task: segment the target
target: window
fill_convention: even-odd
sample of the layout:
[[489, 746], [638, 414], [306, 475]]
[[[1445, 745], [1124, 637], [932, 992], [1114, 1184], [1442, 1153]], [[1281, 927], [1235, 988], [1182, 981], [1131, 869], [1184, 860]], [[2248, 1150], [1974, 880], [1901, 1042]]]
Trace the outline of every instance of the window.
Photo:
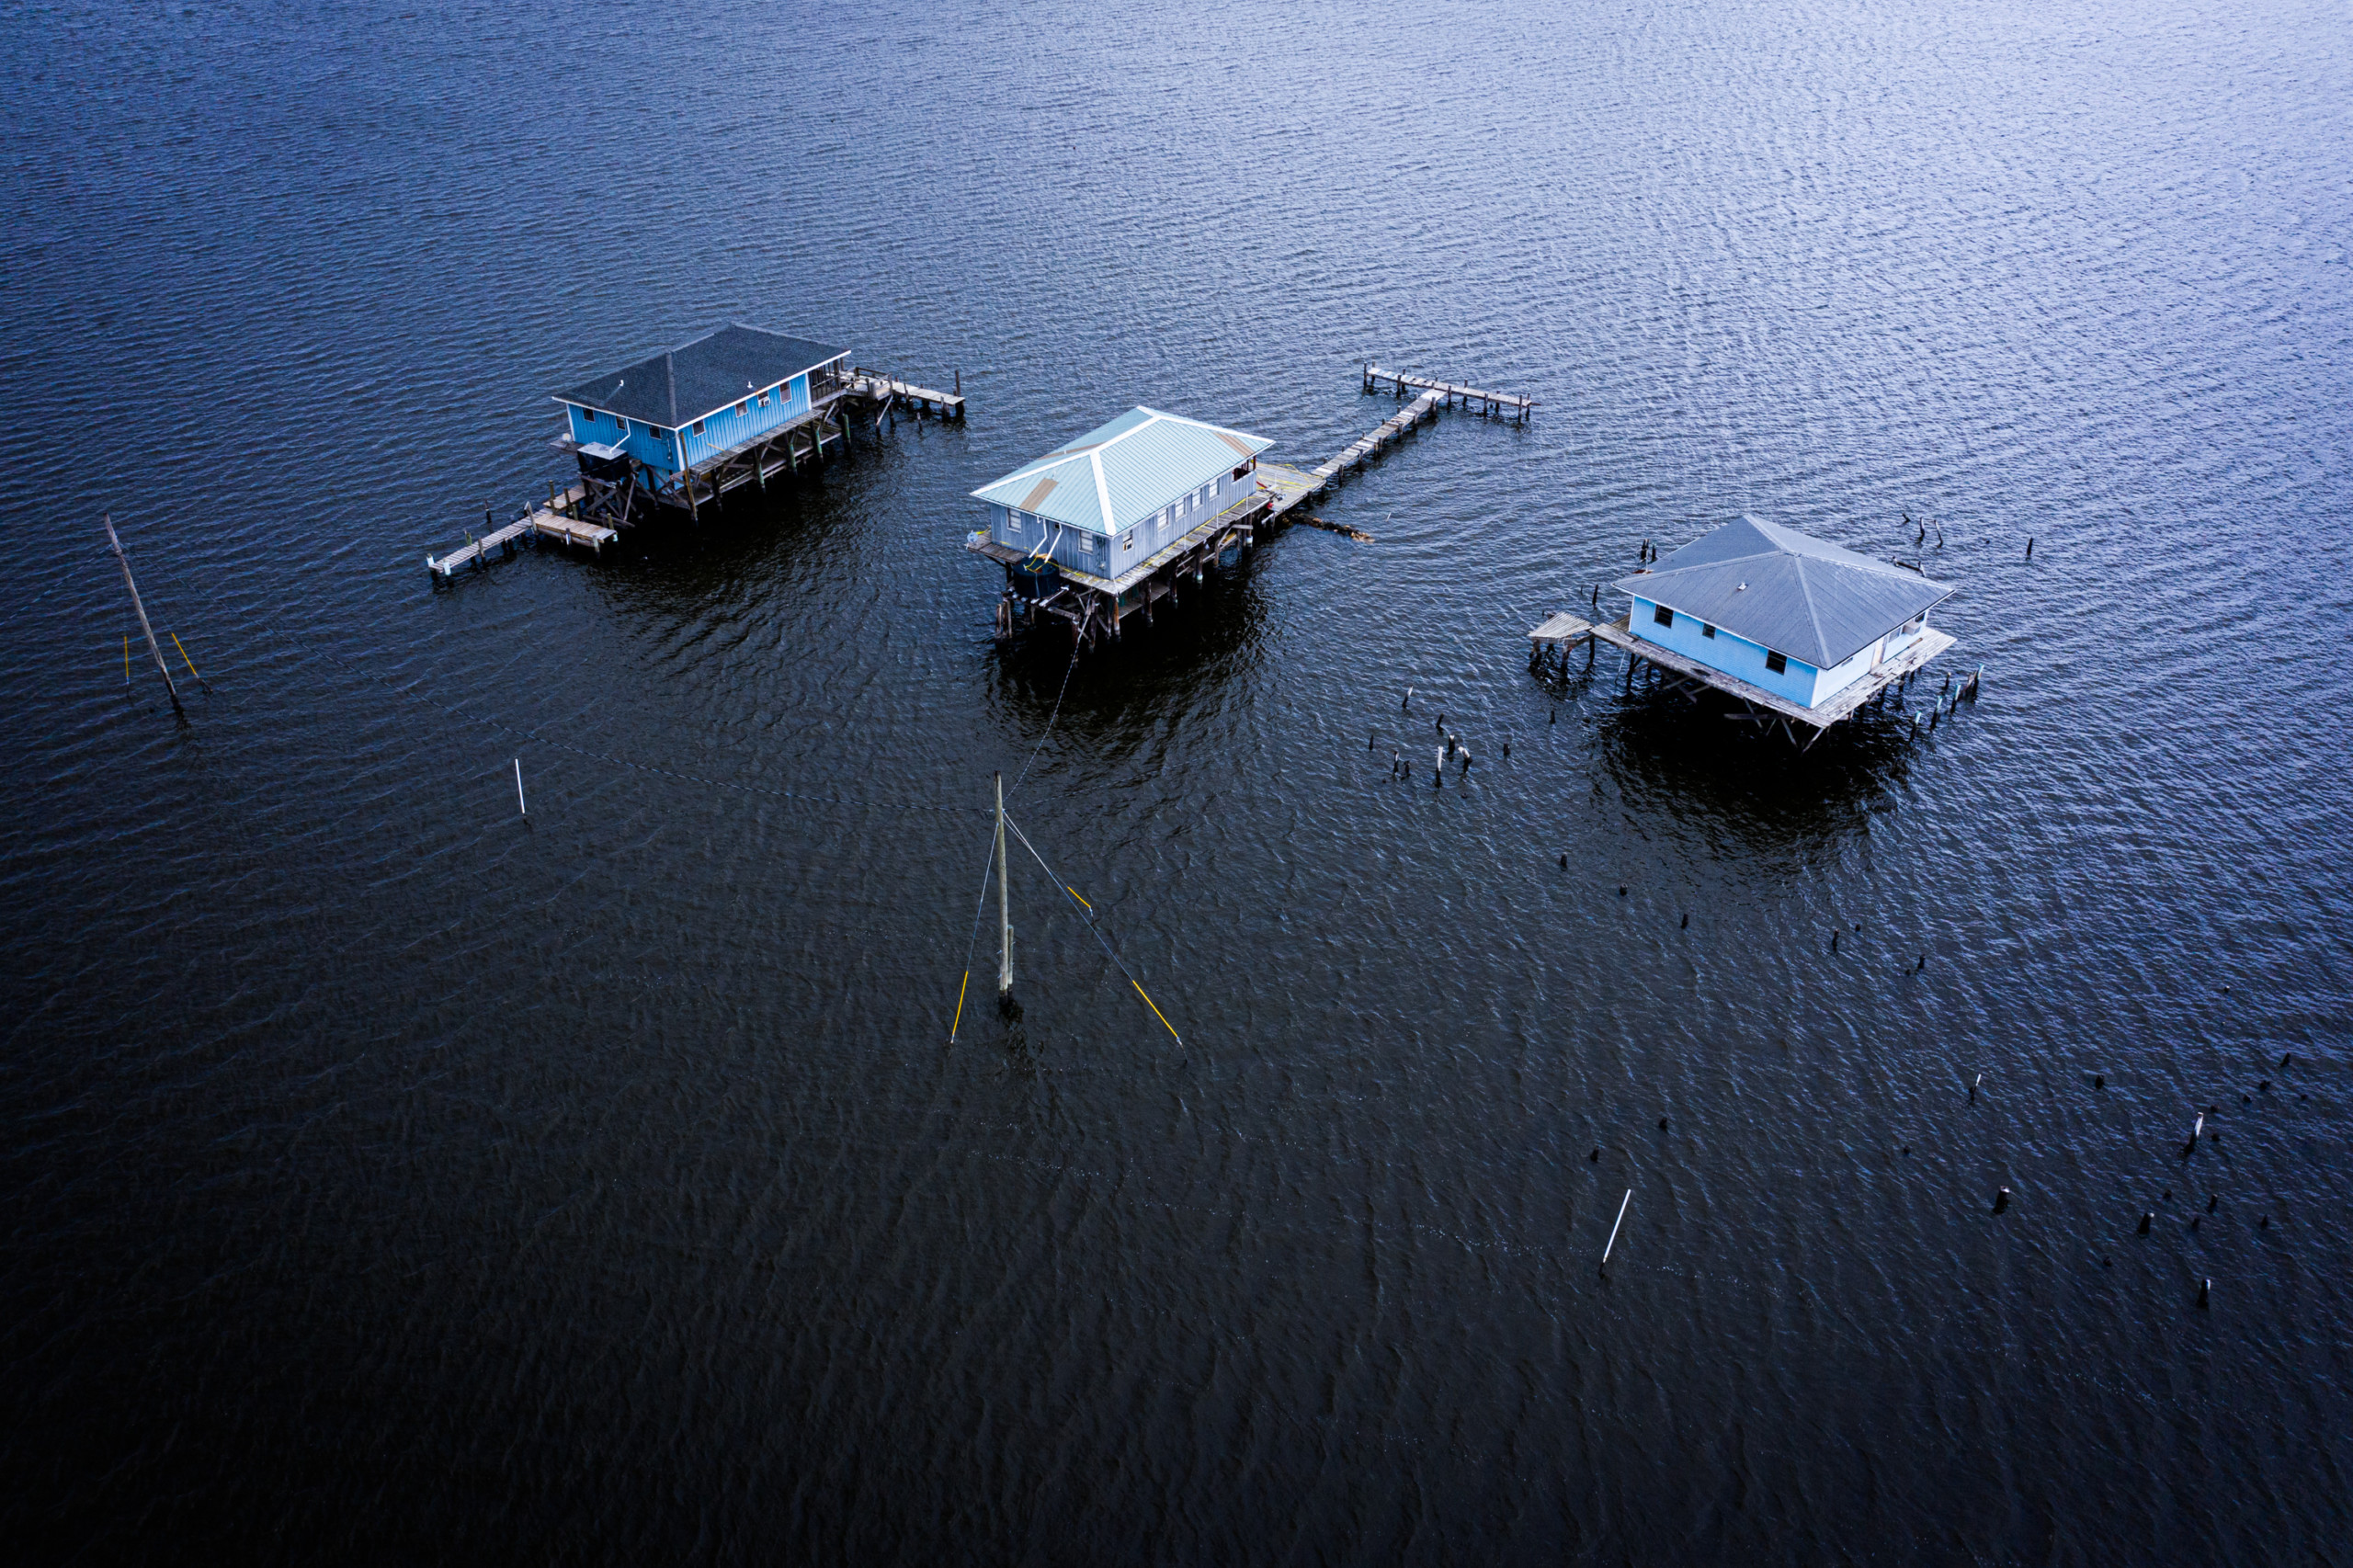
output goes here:
[[764, 392], [759, 393], [756, 401], [756, 406], [762, 408], [769, 407], [770, 403], [770, 396], [768, 392]]
[[1655, 623], [1664, 626], [1672, 626], [1674, 621], [1673, 613], [1669, 608], [1662, 605], [1654, 607], [1654, 619]]
[[594, 423], [597, 417], [597, 410], [589, 409], [579, 410], [584, 422]]
[[1702, 637], [1711, 639], [1717, 635], [1717, 628], [1711, 624], [1702, 623]]
[[693, 432], [699, 436], [704, 434], [706, 421], [698, 419], [693, 426]]
[[620, 436], [626, 437], [630, 432], [630, 424], [626, 418], [616, 415], [616, 422]]
[[1780, 653], [1768, 651], [1766, 656], [1766, 665], [1768, 671], [1778, 674], [1784, 673], [1787, 667], [1787, 658]]
[[1131, 530], [1123, 538], [1121, 548], [1126, 551], [1131, 551], [1135, 548], [1136, 537], [1134, 530]]
[[748, 413], [747, 403], [738, 403], [735, 406], [734, 413], [741, 417]]
[[1244, 479], [1249, 468], [1245, 465], [1234, 468], [1231, 476], [1233, 481], [1238, 482]]

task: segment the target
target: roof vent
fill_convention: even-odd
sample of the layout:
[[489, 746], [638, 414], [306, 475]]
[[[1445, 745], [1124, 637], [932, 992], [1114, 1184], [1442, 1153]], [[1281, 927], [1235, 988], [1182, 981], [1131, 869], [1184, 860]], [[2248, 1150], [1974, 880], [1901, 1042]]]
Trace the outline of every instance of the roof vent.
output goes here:
[[1747, 585], [1744, 581], [1737, 585], [1736, 591], [1745, 591]]

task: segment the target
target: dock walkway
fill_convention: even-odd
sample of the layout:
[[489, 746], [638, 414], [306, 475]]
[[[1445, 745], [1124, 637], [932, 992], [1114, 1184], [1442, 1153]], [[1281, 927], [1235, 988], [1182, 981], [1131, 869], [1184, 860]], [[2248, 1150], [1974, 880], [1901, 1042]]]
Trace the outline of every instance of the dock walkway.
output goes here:
[[1395, 371], [1367, 363], [1363, 367], [1363, 390], [1369, 392], [1381, 391], [1381, 383], [1388, 383], [1401, 398], [1408, 390], [1425, 392], [1449, 406], [1457, 406], [1492, 416], [1509, 413], [1517, 422], [1526, 422], [1536, 403], [1534, 399], [1519, 394], [1496, 392]]
[[487, 531], [454, 551], [437, 559], [429, 553], [425, 558], [428, 570], [446, 579], [460, 567], [481, 563], [494, 553], [508, 551], [517, 540], [531, 536], [551, 538], [566, 544], [585, 544], [597, 551], [620, 538], [616, 530], [567, 515], [583, 498], [583, 486], [574, 485], [506, 526]]

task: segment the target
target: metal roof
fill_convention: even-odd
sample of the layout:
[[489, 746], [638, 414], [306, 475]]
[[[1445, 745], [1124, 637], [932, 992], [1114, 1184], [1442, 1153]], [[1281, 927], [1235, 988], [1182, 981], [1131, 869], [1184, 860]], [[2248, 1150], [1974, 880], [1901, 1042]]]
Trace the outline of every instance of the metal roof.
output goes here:
[[756, 392], [767, 390], [807, 370], [847, 356], [850, 350], [732, 323], [676, 348], [650, 357], [554, 395], [556, 400], [674, 428], [710, 415]]
[[1268, 439], [1139, 405], [1063, 447], [970, 494], [984, 502], [1033, 514], [1053, 522], [1108, 536], [1135, 526], [1188, 493], [1273, 446]]
[[1751, 516], [1745, 516], [1666, 555], [1653, 571], [1620, 579], [1613, 585], [1822, 669], [1834, 667], [1952, 594], [1952, 587]]

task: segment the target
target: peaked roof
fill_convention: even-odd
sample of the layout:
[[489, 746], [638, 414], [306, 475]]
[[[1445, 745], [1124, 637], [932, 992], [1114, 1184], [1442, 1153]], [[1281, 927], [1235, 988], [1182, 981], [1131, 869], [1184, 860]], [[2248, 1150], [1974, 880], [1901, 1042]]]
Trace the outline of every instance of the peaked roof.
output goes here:
[[804, 371], [846, 356], [850, 350], [733, 323], [672, 350], [659, 353], [555, 394], [555, 400], [601, 410], [654, 425], [675, 427], [709, 415], [756, 392], [768, 389]]
[[1099, 534], [1113, 534], [1138, 524], [1186, 494], [1273, 446], [1268, 439], [1139, 405], [1063, 447], [970, 494], [988, 504], [1007, 506]]
[[1752, 516], [1743, 516], [1666, 556], [1651, 572], [1623, 578], [1612, 585], [1821, 668], [1832, 668], [1952, 594], [1951, 587]]

